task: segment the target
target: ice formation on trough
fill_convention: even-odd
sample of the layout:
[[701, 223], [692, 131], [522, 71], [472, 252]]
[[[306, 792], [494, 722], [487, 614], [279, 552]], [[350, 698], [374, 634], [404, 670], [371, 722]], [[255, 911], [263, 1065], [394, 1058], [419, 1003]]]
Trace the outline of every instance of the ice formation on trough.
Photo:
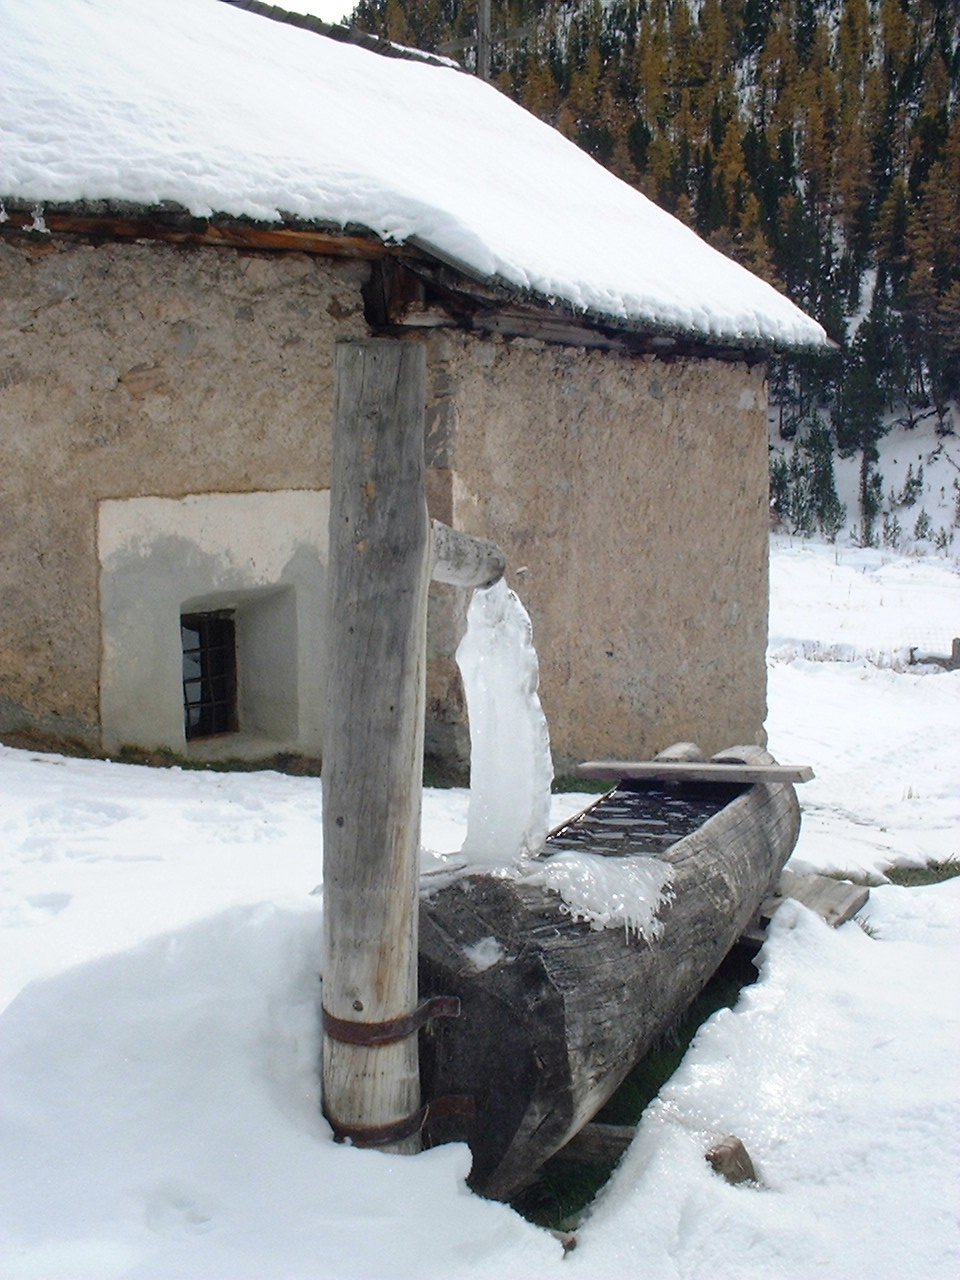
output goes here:
[[[539, 859], [549, 829], [550, 787], [553, 775], [548, 726], [538, 696], [539, 669], [530, 620], [517, 595], [502, 580], [490, 588], [475, 591], [468, 613], [468, 627], [457, 653], [467, 701], [471, 743], [471, 786], [466, 837], [461, 851], [468, 871], [483, 867], [553, 889], [563, 898], [563, 911], [598, 928], [623, 926], [628, 933], [649, 939], [658, 934], [657, 908], [669, 896], [670, 866], [651, 857], [610, 858], [587, 852], [562, 852]], [[487, 950], [482, 957], [468, 957], [477, 969], [499, 960]], [[486, 943], [500, 946], [492, 937]]]
[[671, 897], [670, 886], [672, 866], [655, 858], [646, 856], [611, 857], [582, 851], [564, 852], [528, 864], [529, 869], [523, 877], [524, 882], [553, 888], [564, 900], [563, 910], [575, 919], [589, 922], [593, 928], [623, 927], [627, 934], [647, 940], [657, 937], [662, 930], [662, 923], [657, 917], [658, 907]]

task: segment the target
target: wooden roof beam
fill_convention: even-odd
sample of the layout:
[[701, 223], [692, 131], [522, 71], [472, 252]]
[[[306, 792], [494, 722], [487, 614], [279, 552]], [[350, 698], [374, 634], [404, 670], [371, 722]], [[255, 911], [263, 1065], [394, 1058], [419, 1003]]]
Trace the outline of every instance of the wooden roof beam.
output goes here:
[[147, 240], [186, 245], [280, 252], [301, 252], [325, 256], [356, 257], [368, 260], [382, 259], [398, 250], [371, 235], [283, 225], [269, 226], [226, 219], [199, 219], [182, 212], [155, 215], [117, 212], [62, 211], [45, 207], [41, 212], [42, 227], [35, 212], [14, 208], [7, 208], [7, 219], [0, 229], [3, 233], [62, 234], [97, 240], [114, 239], [133, 241]]

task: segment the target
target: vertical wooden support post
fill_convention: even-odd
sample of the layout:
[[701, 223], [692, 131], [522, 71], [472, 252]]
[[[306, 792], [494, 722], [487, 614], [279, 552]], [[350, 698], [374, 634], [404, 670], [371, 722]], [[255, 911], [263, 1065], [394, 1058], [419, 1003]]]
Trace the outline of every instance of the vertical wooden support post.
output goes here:
[[491, 78], [491, 0], [479, 0], [477, 35], [477, 76], [488, 82]]
[[425, 355], [421, 345], [400, 341], [374, 340], [338, 344], [330, 526], [329, 607], [329, 658], [323, 763], [324, 895], [323, 986], [324, 1018], [323, 1061], [324, 1111], [339, 1134], [394, 1152], [419, 1150], [419, 1129], [408, 1137], [382, 1137], [420, 1108], [417, 1034], [370, 1044], [375, 1027], [412, 1014], [417, 1004], [418, 898], [427, 603], [432, 541], [424, 493]]

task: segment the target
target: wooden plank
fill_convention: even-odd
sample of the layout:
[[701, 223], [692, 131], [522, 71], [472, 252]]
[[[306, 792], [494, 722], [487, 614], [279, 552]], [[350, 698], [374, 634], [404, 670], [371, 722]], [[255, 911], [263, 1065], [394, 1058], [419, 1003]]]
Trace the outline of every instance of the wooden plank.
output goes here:
[[756, 915], [742, 935], [740, 942], [759, 947], [765, 941], [767, 928], [775, 913], [789, 897], [817, 913], [830, 927], [838, 927], [855, 916], [869, 900], [869, 888], [846, 881], [818, 875], [803, 875], [785, 869], [782, 873], [775, 892], [762, 902]]
[[671, 782], [694, 781], [742, 783], [804, 783], [816, 776], [810, 766], [761, 765], [730, 762], [647, 761], [639, 762], [611, 761], [589, 761], [579, 765], [575, 771], [578, 776], [593, 779], [629, 779]]
[[[340, 1021], [364, 1024], [383, 1023], [412, 1014], [417, 1004], [417, 937], [427, 595], [432, 547], [424, 490], [425, 351], [419, 344], [380, 340], [336, 345], [336, 384], [326, 648], [328, 664], [323, 763], [324, 906], [322, 975], [324, 1011]], [[410, 1117], [420, 1106], [417, 1036], [382, 1045], [346, 1043], [325, 1033], [323, 1047], [324, 1110], [336, 1130], [389, 1126]], [[419, 1147], [419, 1136], [377, 1146], [386, 1151], [413, 1151]]]
[[834, 928], [851, 919], [869, 900], [869, 888], [849, 882], [819, 875], [802, 875], [786, 870], [782, 873], [777, 892], [782, 900], [791, 898], [812, 910]]

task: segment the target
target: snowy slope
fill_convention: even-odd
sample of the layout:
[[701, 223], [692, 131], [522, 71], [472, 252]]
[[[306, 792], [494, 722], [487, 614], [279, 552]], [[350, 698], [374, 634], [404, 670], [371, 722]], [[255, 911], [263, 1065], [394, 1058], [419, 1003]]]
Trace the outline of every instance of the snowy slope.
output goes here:
[[[881, 495], [880, 509], [874, 524], [874, 541], [887, 553], [941, 554], [945, 559], [960, 562], [960, 544], [955, 540], [960, 523], [960, 438], [956, 433], [960, 417], [952, 411], [947, 423], [954, 422], [954, 429], [940, 435], [929, 421], [908, 430], [894, 420], [877, 445], [878, 457], [872, 472], [879, 476]], [[862, 540], [862, 518], [859, 501], [861, 458], [859, 451], [846, 458], [832, 455], [836, 493], [846, 512], [838, 540], [842, 544], [859, 544]], [[789, 466], [794, 453], [799, 450], [801, 459], [807, 460], [803, 434], [788, 442], [779, 438], [773, 409], [769, 426], [770, 463], [781, 459]]]
[[727, 258], [491, 86], [453, 69], [387, 58], [208, 0], [0, 0], [0, 197], [38, 203], [109, 199], [149, 206], [172, 200], [201, 217], [216, 212], [270, 222], [286, 217], [368, 229], [387, 241], [414, 242], [474, 274], [608, 317], [729, 341], [819, 346], [825, 341], [822, 328], [773, 289]]

